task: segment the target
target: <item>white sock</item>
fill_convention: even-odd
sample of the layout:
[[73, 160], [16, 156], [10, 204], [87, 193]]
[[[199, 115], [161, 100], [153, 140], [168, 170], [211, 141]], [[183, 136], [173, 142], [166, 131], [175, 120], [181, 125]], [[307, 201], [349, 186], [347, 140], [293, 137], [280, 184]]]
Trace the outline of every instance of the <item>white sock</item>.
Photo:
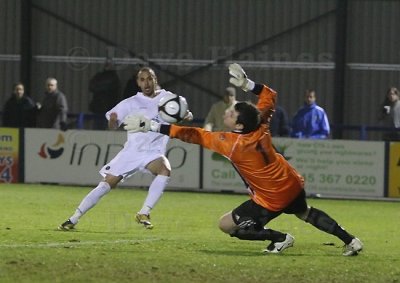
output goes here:
[[151, 209], [156, 205], [169, 181], [170, 177], [169, 176], [157, 175], [154, 179], [149, 188], [148, 193], [142, 208], [139, 212], [139, 214], [149, 214]]
[[70, 217], [70, 221], [75, 224], [79, 221], [80, 217], [84, 215], [87, 211], [97, 204], [101, 198], [111, 190], [111, 189], [110, 185], [106, 182], [100, 182], [96, 188], [95, 188], [87, 194], [85, 198], [83, 199], [72, 217]]

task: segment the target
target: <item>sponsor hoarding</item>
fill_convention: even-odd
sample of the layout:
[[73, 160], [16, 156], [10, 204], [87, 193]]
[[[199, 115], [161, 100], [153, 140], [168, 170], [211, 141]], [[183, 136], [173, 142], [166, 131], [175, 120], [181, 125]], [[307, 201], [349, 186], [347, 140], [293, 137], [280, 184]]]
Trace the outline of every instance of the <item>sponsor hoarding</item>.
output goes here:
[[[126, 140], [126, 133], [122, 131], [95, 131], [71, 130], [64, 132], [52, 129], [26, 129], [25, 134], [25, 181], [33, 183], [55, 183], [85, 185], [95, 185], [102, 179], [98, 171], [119, 152]], [[170, 140], [166, 154], [170, 161], [172, 168], [172, 173], [169, 187], [184, 188], [200, 188], [200, 169], [199, 165], [200, 149], [197, 145], [186, 144], [176, 140]], [[152, 179], [151, 175], [137, 173], [120, 186], [147, 186]]]
[[0, 128], [0, 183], [17, 183], [19, 180], [19, 158], [20, 154], [19, 149], [19, 129], [15, 128]]
[[[274, 138], [273, 142], [275, 146], [285, 157], [304, 177], [306, 181], [306, 190], [308, 194], [318, 194], [328, 196], [341, 196], [384, 197], [384, 142], [347, 141], [339, 140], [319, 140], [280, 138]], [[220, 191], [223, 190], [241, 192], [245, 191], [244, 185], [239, 175], [224, 157], [219, 157], [208, 150], [204, 150], [203, 184], [205, 189]]]
[[388, 197], [400, 197], [400, 143], [398, 142], [392, 142], [391, 144], [390, 142], [389, 156], [388, 177], [389, 175], [388, 182]]

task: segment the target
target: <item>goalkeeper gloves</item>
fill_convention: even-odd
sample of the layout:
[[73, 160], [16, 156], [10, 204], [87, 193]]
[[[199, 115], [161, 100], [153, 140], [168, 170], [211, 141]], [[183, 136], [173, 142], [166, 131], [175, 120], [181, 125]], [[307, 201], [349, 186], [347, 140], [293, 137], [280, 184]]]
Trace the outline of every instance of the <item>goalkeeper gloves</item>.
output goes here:
[[238, 64], [234, 63], [229, 65], [229, 73], [232, 77], [229, 80], [229, 82], [237, 87], [241, 88], [246, 92], [250, 91], [254, 89], [255, 84], [252, 80], [248, 79], [246, 74], [242, 67]]
[[147, 118], [142, 115], [129, 115], [125, 118], [124, 123], [125, 124], [124, 129], [126, 130], [130, 133], [143, 132], [153, 131], [154, 132], [159, 132], [160, 127], [160, 123], [154, 121]]

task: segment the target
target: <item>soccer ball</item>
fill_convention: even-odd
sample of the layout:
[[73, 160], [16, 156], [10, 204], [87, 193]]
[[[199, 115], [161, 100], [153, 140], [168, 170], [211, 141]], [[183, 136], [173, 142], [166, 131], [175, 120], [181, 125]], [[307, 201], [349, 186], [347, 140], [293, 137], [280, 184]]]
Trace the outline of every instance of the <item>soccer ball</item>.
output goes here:
[[176, 123], [182, 120], [185, 116], [188, 109], [188, 105], [186, 99], [183, 97], [170, 92], [168, 94], [161, 98], [158, 104], [158, 108], [161, 119], [169, 123]]

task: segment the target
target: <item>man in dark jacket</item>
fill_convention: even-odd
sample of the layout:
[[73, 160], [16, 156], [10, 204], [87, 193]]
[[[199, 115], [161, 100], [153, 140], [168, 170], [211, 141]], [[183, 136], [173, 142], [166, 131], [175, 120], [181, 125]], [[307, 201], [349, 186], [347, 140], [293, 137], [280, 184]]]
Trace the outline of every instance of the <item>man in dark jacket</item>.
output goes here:
[[113, 65], [112, 61], [107, 60], [104, 67], [102, 71], [95, 74], [89, 83], [89, 90], [93, 95], [92, 100], [89, 105], [89, 110], [93, 113], [98, 115], [95, 120], [94, 127], [96, 129], [102, 130], [107, 128], [107, 121], [105, 117], [105, 113], [116, 105], [120, 100], [120, 80], [118, 75]]
[[35, 104], [31, 98], [25, 95], [24, 90], [24, 85], [20, 82], [14, 84], [13, 90], [12, 94], [6, 102], [3, 109], [3, 127], [35, 127], [35, 120], [36, 108]]
[[275, 112], [274, 112], [270, 122], [270, 131], [272, 136], [275, 137], [288, 137], [290, 133], [289, 119], [285, 109], [278, 105], [276, 105]]
[[44, 94], [44, 97], [41, 103], [41, 107], [38, 114], [37, 121], [37, 128], [51, 128], [65, 130], [67, 129], [67, 114], [68, 108], [67, 101], [65, 96], [58, 88], [56, 79], [51, 77], [46, 80], [46, 90]]

